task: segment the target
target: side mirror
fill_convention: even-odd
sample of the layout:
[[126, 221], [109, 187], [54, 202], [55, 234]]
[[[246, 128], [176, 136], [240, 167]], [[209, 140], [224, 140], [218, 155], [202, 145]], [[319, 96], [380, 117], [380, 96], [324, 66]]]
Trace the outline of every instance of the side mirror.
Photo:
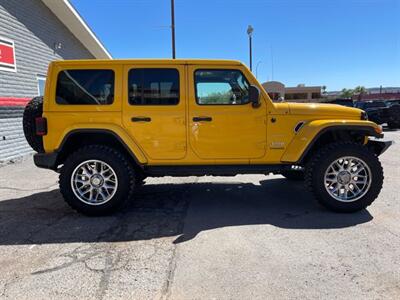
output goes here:
[[261, 105], [260, 100], [260, 91], [258, 87], [254, 85], [250, 85], [249, 90], [249, 102], [252, 103], [253, 108], [256, 108], [260, 106]]

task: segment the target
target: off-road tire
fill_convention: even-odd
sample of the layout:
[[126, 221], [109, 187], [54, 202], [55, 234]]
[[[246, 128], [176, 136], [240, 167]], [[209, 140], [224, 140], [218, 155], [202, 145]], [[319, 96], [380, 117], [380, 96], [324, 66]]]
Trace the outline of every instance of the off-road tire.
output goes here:
[[281, 175], [285, 177], [287, 179], [293, 181], [303, 181], [305, 176], [305, 175], [303, 170], [286, 170], [282, 172], [281, 171]]
[[34, 98], [26, 105], [23, 116], [23, 128], [25, 137], [29, 145], [37, 152], [44, 153], [43, 140], [42, 136], [36, 135], [36, 130], [35, 119], [42, 116], [43, 110], [43, 97], [39, 96]]
[[[348, 142], [330, 144], [318, 150], [306, 166], [305, 179], [306, 187], [312, 192], [319, 203], [324, 207], [336, 212], [342, 212], [349, 213], [361, 210], [369, 206], [378, 196], [382, 187], [384, 178], [382, 166], [376, 154], [375, 154], [366, 147], [359, 144]], [[326, 190], [324, 180], [326, 170], [333, 161], [343, 156], [352, 156], [363, 160], [368, 166], [371, 172], [371, 181], [369, 190], [358, 200], [351, 202], [341, 202], [332, 197]]]
[[[65, 161], [59, 176], [60, 191], [68, 205], [80, 213], [90, 216], [95, 216], [108, 215], [114, 212], [124, 204], [126, 200], [130, 199], [134, 190], [135, 182], [134, 170], [125, 155], [114, 149], [103, 145], [89, 145], [79, 149], [71, 154]], [[71, 184], [71, 178], [76, 167], [88, 160], [99, 160], [106, 163], [112, 167], [116, 174], [118, 179], [118, 187], [113, 197], [105, 203], [100, 205], [90, 205], [80, 200], [74, 193]]]

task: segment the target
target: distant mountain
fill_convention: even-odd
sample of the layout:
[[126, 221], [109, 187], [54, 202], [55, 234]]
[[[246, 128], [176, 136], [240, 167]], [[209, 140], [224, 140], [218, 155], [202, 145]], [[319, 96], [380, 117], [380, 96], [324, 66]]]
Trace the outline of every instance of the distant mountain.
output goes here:
[[[400, 92], [400, 87], [382, 87], [382, 93], [391, 93]], [[370, 93], [380, 93], [380, 87], [376, 87], [372, 88], [367, 88], [367, 91]]]
[[[382, 87], [382, 93], [400, 93], [400, 87]], [[374, 87], [370, 88], [366, 88], [367, 92], [371, 94], [380, 93], [380, 87]], [[337, 95], [341, 93], [341, 91], [327, 91], [326, 94], [329, 95]]]

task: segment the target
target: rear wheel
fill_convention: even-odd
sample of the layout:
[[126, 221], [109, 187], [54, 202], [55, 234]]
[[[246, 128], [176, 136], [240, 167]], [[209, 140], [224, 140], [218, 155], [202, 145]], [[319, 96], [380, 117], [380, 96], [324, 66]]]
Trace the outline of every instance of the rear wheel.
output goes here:
[[60, 179], [60, 190], [63, 195], [66, 202], [74, 209], [81, 213], [88, 215], [104, 215], [109, 214], [117, 210], [126, 200], [130, 198], [134, 187], [134, 178], [133, 169], [125, 157], [115, 149], [100, 145], [91, 145], [82, 148], [70, 155], [66, 160], [61, 170]]
[[306, 172], [306, 183], [309, 189], [313, 192], [320, 204], [329, 209], [339, 212], [355, 212], [367, 207], [377, 198], [382, 187], [383, 181], [383, 171], [377, 156], [364, 146], [352, 143], [335, 143], [327, 146], [319, 150], [308, 164]]

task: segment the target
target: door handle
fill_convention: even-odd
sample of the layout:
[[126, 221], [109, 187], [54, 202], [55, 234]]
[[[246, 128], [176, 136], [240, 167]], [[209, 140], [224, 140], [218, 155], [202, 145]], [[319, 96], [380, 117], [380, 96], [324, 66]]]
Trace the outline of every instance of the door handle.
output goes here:
[[203, 121], [206, 122], [210, 122], [212, 121], [212, 117], [204, 116], [206, 117], [193, 117], [193, 121], [195, 122], [199, 122]]
[[151, 120], [151, 118], [149, 117], [132, 117], [131, 120], [133, 122], [150, 122]]

